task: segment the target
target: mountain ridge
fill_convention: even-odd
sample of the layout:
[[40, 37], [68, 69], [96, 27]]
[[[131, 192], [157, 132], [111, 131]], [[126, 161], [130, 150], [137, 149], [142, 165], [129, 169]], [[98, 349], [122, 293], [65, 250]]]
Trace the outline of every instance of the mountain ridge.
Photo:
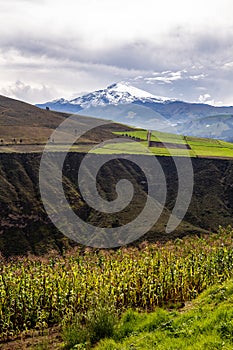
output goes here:
[[[111, 85], [104, 89], [95, 91], [73, 99], [69, 100], [64, 99], [64, 98], [41, 104], [36, 105], [42, 109], [49, 108], [52, 110], [70, 113], [78, 113], [87, 116], [107, 119], [137, 127], [188, 135], [200, 137], [218, 138], [222, 140], [232, 142], [233, 140], [233, 106], [226, 106], [218, 107], [207, 104], [186, 102], [176, 99], [170, 99], [166, 97], [156, 96], [146, 91], [137, 88], [125, 82], [119, 82]], [[213, 116], [217, 118], [210, 123], [203, 118], [208, 118]], [[222, 115], [227, 115], [229, 119], [223, 120]], [[200, 123], [200, 118], [204, 119]]]
[[56, 103], [64, 104], [79, 105], [83, 108], [87, 108], [95, 106], [102, 106], [110, 104], [116, 105], [119, 104], [126, 104], [134, 102], [138, 100], [145, 101], [150, 101], [157, 102], [161, 103], [169, 101], [175, 101], [175, 99], [171, 99], [166, 97], [154, 95], [144, 90], [135, 87], [126, 82], [122, 81], [120, 82], [111, 84], [104, 89], [97, 90], [93, 92], [90, 92], [79, 97], [68, 100], [63, 98], [57, 99], [41, 104], [36, 104], [36, 106], [42, 107], [46, 105], [47, 106], [50, 104], [58, 104]]

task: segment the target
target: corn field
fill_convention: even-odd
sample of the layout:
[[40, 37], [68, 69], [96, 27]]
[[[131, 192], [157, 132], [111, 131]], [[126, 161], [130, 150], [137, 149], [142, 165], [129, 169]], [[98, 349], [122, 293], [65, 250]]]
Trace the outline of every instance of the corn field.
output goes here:
[[144, 243], [138, 248], [124, 248], [113, 251], [87, 249], [83, 251], [78, 249], [62, 257], [53, 255], [41, 258], [35, 257], [16, 258], [9, 261], [1, 259], [0, 296], [0, 331], [2, 339], [6, 339], [25, 330], [34, 329], [40, 330], [61, 323], [63, 319], [71, 317], [78, 312], [84, 312], [94, 307], [101, 298], [121, 311], [127, 308], [135, 308], [150, 311], [156, 307], [169, 303], [183, 302], [193, 298], [208, 286], [233, 276], [233, 233], [231, 229], [221, 229], [219, 233], [203, 238], [194, 237], [158, 245]]

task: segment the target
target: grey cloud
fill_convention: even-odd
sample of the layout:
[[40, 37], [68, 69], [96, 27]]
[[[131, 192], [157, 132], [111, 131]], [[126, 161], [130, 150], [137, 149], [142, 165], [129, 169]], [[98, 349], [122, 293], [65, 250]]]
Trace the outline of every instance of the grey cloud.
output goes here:
[[195, 43], [195, 47], [198, 52], [200, 52], [204, 55], [219, 55], [219, 52], [223, 51], [229, 51], [232, 53], [233, 44], [232, 29], [230, 32], [226, 33], [209, 33], [205, 34], [202, 36], [198, 37]]
[[217, 62], [224, 62], [224, 60], [232, 58], [233, 46], [233, 29], [227, 33], [212, 33], [211, 31], [204, 33], [191, 33], [189, 29], [179, 28], [174, 28], [174, 30], [162, 38], [158, 39], [149, 38], [146, 40], [132, 40], [131, 42], [118, 44], [116, 43], [109, 47], [95, 49], [89, 46], [87, 42], [83, 42], [82, 38], [75, 35], [69, 37], [64, 33], [50, 37], [49, 33], [34, 33], [33, 35], [29, 33], [25, 36], [9, 34], [0, 37], [0, 47], [6, 51], [14, 48], [24, 56], [31, 56], [38, 57], [45, 56], [59, 61], [76, 62], [114, 66], [121, 69], [146, 71], [181, 70], [198, 63], [205, 66], [210, 65], [216, 65]]
[[225, 56], [230, 57], [233, 47], [233, 30], [224, 36], [215, 32], [215, 36], [211, 33], [189, 34], [185, 32], [178, 31], [177, 34], [171, 32], [168, 36], [161, 38], [161, 42], [153, 42], [153, 40], [145, 40], [128, 42], [120, 45], [116, 44], [112, 47], [94, 49], [82, 41], [79, 37], [67, 38], [66, 35], [49, 37], [49, 35], [41, 34], [22, 36], [12, 35], [0, 37], [0, 47], [8, 50], [13, 48], [21, 52], [22, 55], [26, 55], [39, 56], [43, 55], [60, 60], [87, 62], [95, 64], [102, 64], [116, 66], [120, 68], [131, 69], [148, 70], [157, 68], [159, 71], [169, 69], [184, 68], [189, 65], [202, 61], [206, 64], [209, 59], [211, 59], [210, 55], [214, 53], [214, 61], [223, 60]]
[[[0, 63], [2, 55], [5, 60], [7, 66], [19, 70], [22, 74], [30, 69], [39, 73], [46, 83], [46, 86], [35, 87], [30, 83], [18, 83], [5, 89], [6, 94], [12, 93], [18, 98], [27, 99], [33, 101], [37, 95], [37, 102], [45, 98], [49, 99], [49, 90], [55, 98], [56, 91], [47, 86], [52, 79], [53, 83], [49, 84], [55, 86], [74, 87], [77, 91], [77, 85], [82, 84], [81, 90], [93, 88], [99, 84], [124, 79], [132, 79], [137, 76], [143, 77], [134, 81], [136, 85], [158, 95], [164, 95], [170, 97], [181, 97], [187, 100], [198, 100], [201, 94], [199, 88], [205, 89], [206, 93], [214, 97], [216, 101], [224, 99], [227, 101], [232, 99], [232, 90], [233, 68], [231, 64], [233, 53], [233, 30], [229, 29], [228, 33], [206, 31], [193, 33], [189, 28], [177, 28], [160, 38], [150, 38], [121, 43], [113, 43], [111, 47], [105, 47], [93, 48], [79, 36], [73, 35], [68, 36], [66, 32], [52, 35], [44, 29], [40, 32], [27, 33], [23, 35], [10, 31], [0, 37]], [[9, 59], [13, 49], [24, 60]], [[20, 80], [24, 81], [21, 74]]]

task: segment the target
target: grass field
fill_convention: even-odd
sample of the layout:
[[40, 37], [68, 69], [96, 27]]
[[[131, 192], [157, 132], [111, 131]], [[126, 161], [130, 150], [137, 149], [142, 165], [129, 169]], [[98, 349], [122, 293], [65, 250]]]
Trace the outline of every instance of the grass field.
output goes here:
[[[172, 134], [153, 131], [152, 133], [151, 140], [166, 143], [166, 147], [150, 147], [149, 149], [151, 153], [157, 155], [170, 156], [168, 155], [177, 156], [204, 157], [233, 158], [233, 143], [230, 143], [219, 140], [203, 138], [199, 138], [177, 135]], [[108, 144], [101, 149], [94, 152], [99, 153], [105, 153], [118, 152], [120, 153], [124, 151], [125, 152], [133, 153], [133, 148], [135, 148], [135, 154], [140, 148], [135, 141], [132, 145], [132, 143], [128, 142], [123, 142], [120, 144]], [[118, 132], [114, 133], [119, 136], [130, 138], [134, 140], [139, 140], [140, 138], [140, 142], [145, 148], [145, 153], [150, 153], [146, 151], [147, 143], [147, 130], [134, 130], [136, 131], [122, 133]], [[189, 145], [190, 150], [176, 148], [169, 148], [168, 143], [185, 144]]]
[[143, 141], [141, 142], [130, 142], [112, 143], [108, 143], [102, 147], [100, 148], [96, 148], [96, 149], [92, 151], [92, 153], [101, 154], [141, 154], [148, 155], [169, 156], [177, 156], [196, 157], [195, 153], [191, 150], [184, 149], [180, 149], [156, 147], [152, 147], [148, 148], [147, 145], [147, 141]]
[[[151, 140], [153, 141], [172, 142], [170, 143], [184, 144], [186, 143], [185, 138], [184, 136], [175, 134], [162, 132], [156, 131], [152, 131], [151, 136]], [[129, 135], [127, 136], [138, 138], [145, 141], [147, 140], [147, 130], [139, 129], [140, 130], [136, 130], [123, 133], [119, 132], [114, 133], [116, 134], [121, 135]]]

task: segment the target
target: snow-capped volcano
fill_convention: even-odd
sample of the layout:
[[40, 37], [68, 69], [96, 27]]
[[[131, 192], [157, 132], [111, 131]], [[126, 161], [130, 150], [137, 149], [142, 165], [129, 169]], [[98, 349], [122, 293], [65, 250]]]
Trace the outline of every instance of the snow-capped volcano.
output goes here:
[[74, 99], [70, 100], [69, 103], [78, 105], [82, 108], [87, 108], [91, 107], [111, 105], [128, 104], [136, 101], [147, 102], [163, 102], [169, 99], [162, 97], [158, 97], [151, 94], [143, 90], [137, 88], [130, 85], [126, 82], [119, 82], [109, 86], [105, 89], [96, 91]]
[[[122, 81], [113, 84], [104, 89], [89, 93], [71, 100], [60, 99], [36, 105], [41, 108], [49, 108], [55, 111], [61, 111], [69, 113], [78, 113], [84, 115], [106, 119], [138, 127], [157, 130], [196, 136], [209, 137], [216, 137], [216, 130], [218, 130], [218, 138], [228, 141], [233, 141], [232, 135], [233, 125], [233, 107], [215, 107], [210, 105], [190, 103], [158, 96], [132, 86], [126, 82]], [[212, 118], [210, 123], [209, 117], [215, 116], [215, 119]], [[230, 117], [224, 119], [225, 114]], [[205, 121], [208, 117], [208, 123]]]
[[38, 106], [43, 108], [44, 105], [51, 106], [55, 107], [59, 105], [74, 105], [78, 106], [82, 109], [93, 107], [110, 105], [129, 104], [133, 102], [152, 102], [162, 103], [170, 99], [164, 97], [156, 96], [144, 90], [135, 87], [126, 82], [122, 81], [111, 85], [104, 89], [95, 91], [76, 98], [71, 100], [67, 100], [63, 98], [54, 100], [45, 104]]

